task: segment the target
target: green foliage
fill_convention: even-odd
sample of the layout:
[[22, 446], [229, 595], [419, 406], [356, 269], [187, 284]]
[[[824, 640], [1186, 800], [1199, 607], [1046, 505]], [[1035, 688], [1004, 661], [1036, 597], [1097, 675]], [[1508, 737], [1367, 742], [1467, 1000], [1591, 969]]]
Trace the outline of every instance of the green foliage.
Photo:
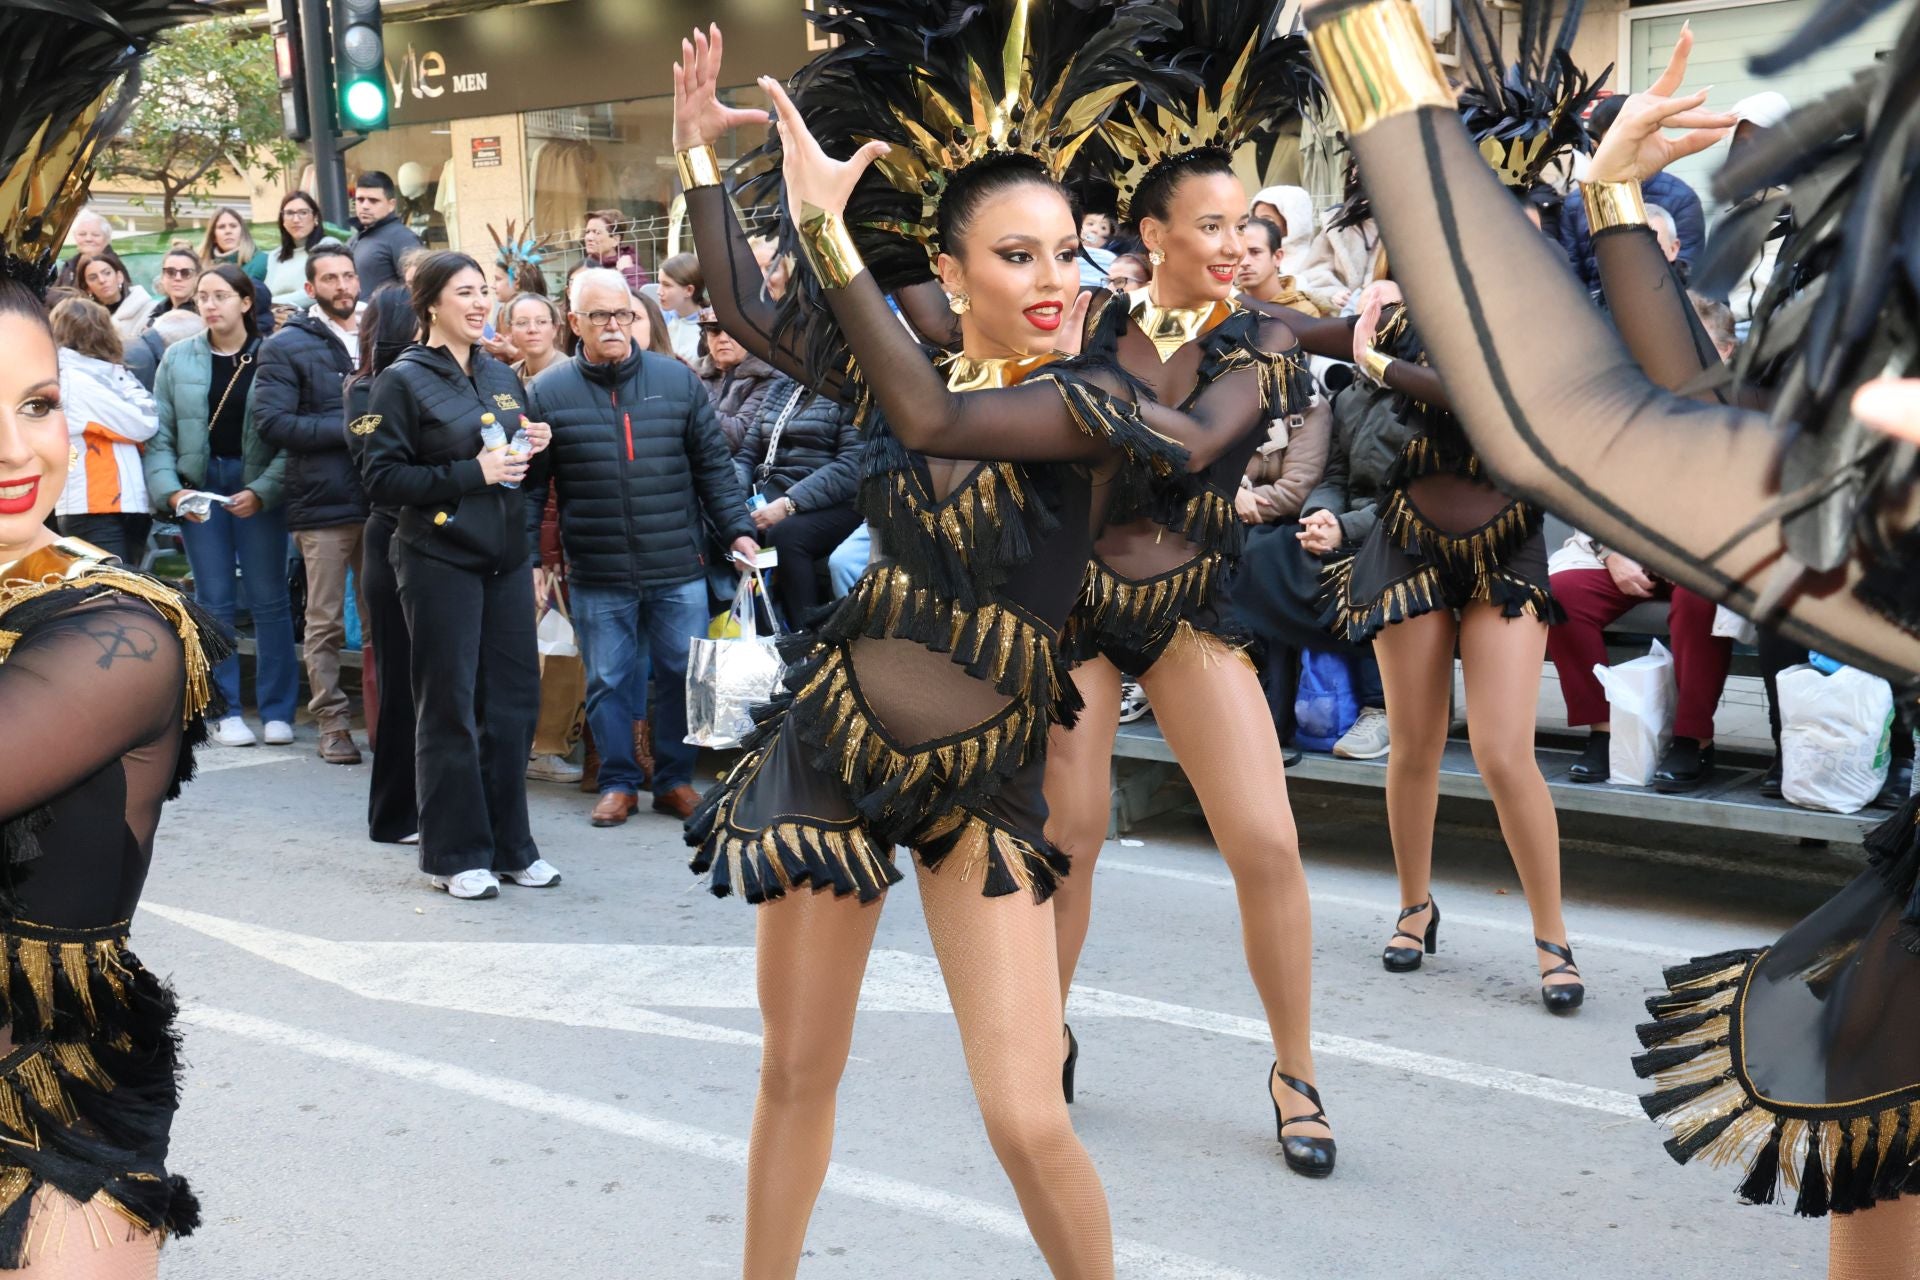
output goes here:
[[143, 65], [143, 86], [130, 120], [103, 157], [100, 174], [149, 182], [160, 189], [166, 228], [177, 227], [176, 203], [181, 196], [205, 187], [223, 162], [239, 168], [268, 164], [284, 171], [294, 165], [298, 150], [283, 137], [279, 93], [271, 39], [245, 32], [230, 21], [205, 21], [180, 28], [156, 47]]

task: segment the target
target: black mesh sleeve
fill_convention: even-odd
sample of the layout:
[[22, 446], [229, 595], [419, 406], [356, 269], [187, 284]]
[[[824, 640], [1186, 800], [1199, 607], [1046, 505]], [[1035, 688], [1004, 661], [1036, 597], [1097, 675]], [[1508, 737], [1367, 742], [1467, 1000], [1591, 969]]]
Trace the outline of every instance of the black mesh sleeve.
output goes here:
[[[1803, 575], [1781, 595], [1768, 590], [1785, 557], [1777, 515], [1810, 495], [1782, 495], [1777, 479], [1777, 438], [1762, 413], [1684, 399], [1655, 385], [1575, 280], [1558, 248], [1539, 235], [1494, 177], [1454, 113], [1425, 108], [1384, 120], [1351, 141], [1368, 193], [1423, 340], [1478, 454], [1500, 482], [1674, 581], [1751, 616], [1762, 615], [1762, 594], [1778, 595], [1778, 613], [1758, 618], [1837, 658], [1904, 681], [1920, 670], [1920, 641], [1863, 604], [1851, 590], [1865, 572], [1860, 559], [1828, 575]], [[1920, 516], [1920, 494], [1903, 511], [1879, 513], [1893, 528], [1910, 528]]]
[[[1701, 375], [1720, 366], [1719, 355], [1702, 326], [1678, 274], [1666, 260], [1650, 227], [1613, 227], [1594, 235], [1592, 243], [1604, 295], [1620, 336], [1648, 379], [1667, 390], [1681, 392], [1701, 379]], [[1698, 398], [1721, 403], [1724, 397], [1708, 391]]]

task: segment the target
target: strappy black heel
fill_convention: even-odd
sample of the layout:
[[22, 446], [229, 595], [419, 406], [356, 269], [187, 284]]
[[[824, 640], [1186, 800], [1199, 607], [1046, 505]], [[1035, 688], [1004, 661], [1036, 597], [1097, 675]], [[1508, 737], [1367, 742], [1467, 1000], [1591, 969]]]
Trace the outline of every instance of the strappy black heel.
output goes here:
[[1397, 928], [1393, 938], [1406, 938], [1419, 945], [1410, 948], [1390, 946], [1384, 949], [1382, 955], [1383, 966], [1387, 971], [1399, 973], [1415, 971], [1422, 966], [1423, 954], [1434, 954], [1437, 950], [1437, 930], [1440, 920], [1437, 904], [1429, 895], [1428, 901], [1401, 909], [1396, 925], [1423, 911], [1431, 909], [1431, 917], [1422, 937]]
[[1074, 1081], [1078, 1054], [1078, 1045], [1069, 1025], [1065, 1026], [1068, 1048], [1068, 1052], [1062, 1067], [1062, 1082], [1065, 1101], [1069, 1104], [1074, 1103], [1075, 1093]]
[[1271, 1076], [1308, 1099], [1316, 1109], [1313, 1113], [1288, 1119], [1284, 1117], [1278, 1102], [1274, 1100], [1278, 1139], [1285, 1162], [1292, 1171], [1309, 1178], [1325, 1178], [1333, 1172], [1336, 1160], [1336, 1141], [1330, 1137], [1290, 1137], [1284, 1132], [1288, 1125], [1302, 1123], [1329, 1124], [1319, 1094], [1313, 1085], [1280, 1072], [1275, 1063]]
[[1543, 980], [1550, 976], [1566, 973], [1579, 974], [1570, 947], [1535, 938], [1535, 945], [1539, 949], [1561, 959], [1562, 963], [1542, 973], [1541, 993], [1543, 1004], [1550, 1013], [1563, 1014], [1573, 1011], [1583, 1004], [1585, 991], [1583, 983], [1549, 984]]

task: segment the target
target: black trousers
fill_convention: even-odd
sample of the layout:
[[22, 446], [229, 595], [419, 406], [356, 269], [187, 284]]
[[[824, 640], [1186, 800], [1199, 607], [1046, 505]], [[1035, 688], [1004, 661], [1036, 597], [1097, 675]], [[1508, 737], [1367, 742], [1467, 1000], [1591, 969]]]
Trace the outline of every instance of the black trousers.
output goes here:
[[63, 536], [78, 538], [114, 555], [129, 568], [139, 568], [144, 558], [153, 520], [150, 515], [125, 513], [98, 513], [92, 514], [58, 516], [56, 522], [58, 532]]
[[413, 551], [396, 540], [391, 552], [411, 641], [411, 679], [416, 722], [416, 786], [418, 791], [421, 871], [444, 877], [478, 868], [500, 872], [526, 869], [539, 855], [529, 829], [525, 771], [538, 716], [539, 676], [530, 563], [505, 574], [487, 575], [456, 568]]
[[372, 728], [373, 757], [368, 803], [368, 832], [373, 841], [395, 843], [420, 830], [415, 780], [415, 714], [412, 694], [410, 637], [389, 552], [394, 529], [392, 521], [377, 515], [368, 520], [364, 536], [362, 597], [366, 608], [365, 629], [372, 646], [378, 699], [377, 719]]
[[804, 627], [812, 611], [823, 602], [822, 577], [827, 556], [862, 522], [859, 513], [849, 504], [820, 510], [801, 512], [784, 518], [769, 530], [762, 541], [779, 551], [779, 565], [773, 573], [772, 593], [789, 628]]

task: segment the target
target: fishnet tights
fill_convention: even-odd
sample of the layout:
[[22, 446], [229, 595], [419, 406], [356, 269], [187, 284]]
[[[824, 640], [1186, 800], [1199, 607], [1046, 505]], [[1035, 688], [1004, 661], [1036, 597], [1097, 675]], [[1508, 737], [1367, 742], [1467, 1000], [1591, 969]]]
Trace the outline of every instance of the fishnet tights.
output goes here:
[[[1266, 1013], [1280, 1071], [1311, 1083], [1315, 1080], [1310, 1046], [1312, 937], [1310, 901], [1277, 738], [1255, 672], [1237, 657], [1205, 644], [1181, 644], [1168, 649], [1142, 677], [1157, 723], [1192, 784], [1235, 885], [1246, 962]], [[1054, 896], [1063, 1002], [1089, 928], [1094, 867], [1107, 826], [1110, 800], [1110, 767], [1119, 703], [1120, 672], [1101, 657], [1078, 667], [1074, 677], [1088, 705], [1076, 729], [1052, 735], [1046, 780], [1050, 838], [1073, 858], [1073, 869]], [[1288, 1089], [1278, 1098], [1288, 1114], [1310, 1114], [1313, 1106]], [[1296, 1129], [1298, 1136], [1326, 1135], [1316, 1126]]]
[[[1054, 983], [1053, 913], [1022, 894], [986, 899], [975, 882], [953, 872], [937, 876], [920, 868], [918, 880], [930, 935], [957, 1018], [970, 1075], [991, 1143], [1012, 1182], [1034, 1238], [1056, 1278], [1107, 1280], [1113, 1276], [1111, 1230], [1105, 1194], [1091, 1161], [1073, 1132], [1060, 1086], [1058, 1049], [1061, 1009]], [[810, 1216], [830, 1159], [837, 1088], [849, 1050], [858, 996], [881, 905], [800, 892], [758, 909], [756, 974], [764, 1027], [763, 1062], [749, 1153], [745, 1280], [786, 1280], [796, 1274]], [[971, 850], [961, 847], [948, 866], [965, 867]]]
[[[1527, 900], [1536, 937], [1564, 944], [1557, 814], [1533, 752], [1534, 717], [1548, 628], [1529, 618], [1507, 619], [1494, 605], [1469, 603], [1458, 625], [1445, 609], [1387, 625], [1373, 641], [1381, 670], [1392, 747], [1387, 763], [1387, 808], [1402, 907], [1429, 900], [1439, 773], [1447, 738], [1454, 644], [1458, 637], [1466, 686], [1467, 718], [1475, 764], [1495, 803], [1499, 823]], [[1430, 917], [1424, 911], [1400, 925], [1410, 934], [1422, 934]], [[1573, 975], [1556, 975], [1553, 984], [1578, 981]], [[1560, 962], [1539, 957], [1543, 969]]]
[[1906, 1197], [1864, 1211], [1830, 1216], [1829, 1280], [1911, 1280], [1920, 1274], [1920, 1198]]

